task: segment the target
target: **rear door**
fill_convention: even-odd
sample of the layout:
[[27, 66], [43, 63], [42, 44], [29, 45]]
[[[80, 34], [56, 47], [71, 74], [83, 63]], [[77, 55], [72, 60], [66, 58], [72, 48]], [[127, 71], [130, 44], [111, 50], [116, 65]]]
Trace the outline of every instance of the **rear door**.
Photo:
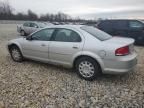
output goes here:
[[84, 42], [82, 35], [77, 31], [76, 31], [69, 29], [62, 28], [58, 28], [54, 34], [53, 36], [54, 36], [51, 42], [50, 41], [49, 50], [49, 57], [51, 61], [59, 64], [63, 64], [70, 65], [72, 61], [73, 56], [82, 50]]
[[131, 20], [130, 22], [129, 20], [129, 25], [128, 36], [135, 39], [136, 43], [140, 44], [144, 44], [144, 27], [143, 23], [140, 22], [135, 20]]

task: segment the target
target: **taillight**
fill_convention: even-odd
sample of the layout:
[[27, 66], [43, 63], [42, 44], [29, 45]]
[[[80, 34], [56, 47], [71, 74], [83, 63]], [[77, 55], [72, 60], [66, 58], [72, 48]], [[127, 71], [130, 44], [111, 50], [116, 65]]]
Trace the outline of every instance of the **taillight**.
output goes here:
[[129, 48], [129, 46], [125, 46], [125, 47], [118, 48], [115, 52], [115, 55], [118, 56], [124, 56], [129, 54], [130, 53]]

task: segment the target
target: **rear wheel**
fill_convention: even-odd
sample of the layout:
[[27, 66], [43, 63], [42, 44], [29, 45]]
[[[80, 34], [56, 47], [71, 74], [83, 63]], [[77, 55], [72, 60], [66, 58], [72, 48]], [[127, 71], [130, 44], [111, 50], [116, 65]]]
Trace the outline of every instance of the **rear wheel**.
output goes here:
[[75, 66], [79, 76], [85, 79], [86, 80], [93, 80], [98, 76], [100, 75], [101, 71], [100, 67], [97, 62], [93, 59], [89, 57], [81, 57], [83, 58], [79, 58], [76, 62], [76, 66]]
[[14, 45], [15, 46], [11, 46], [10, 49], [10, 54], [13, 60], [17, 62], [22, 62], [23, 61], [23, 57], [21, 52], [19, 48], [18, 47]]

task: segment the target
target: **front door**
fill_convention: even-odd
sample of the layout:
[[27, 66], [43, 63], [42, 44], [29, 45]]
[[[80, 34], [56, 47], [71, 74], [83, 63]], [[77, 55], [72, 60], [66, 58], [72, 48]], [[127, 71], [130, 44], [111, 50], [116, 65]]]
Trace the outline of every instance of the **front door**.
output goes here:
[[54, 29], [44, 29], [42, 30], [41, 30], [37, 32], [32, 35], [30, 40], [28, 40], [24, 39], [24, 43], [23, 41], [22, 45], [23, 43], [22, 47], [23, 51], [23, 55], [29, 58], [40, 60], [45, 61], [49, 60], [48, 59], [48, 51], [50, 39], [54, 31]]

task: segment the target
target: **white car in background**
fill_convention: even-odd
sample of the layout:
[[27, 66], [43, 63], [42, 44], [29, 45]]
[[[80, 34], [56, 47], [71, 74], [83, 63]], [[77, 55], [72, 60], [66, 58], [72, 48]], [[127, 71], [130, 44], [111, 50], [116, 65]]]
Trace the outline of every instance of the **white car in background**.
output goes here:
[[17, 31], [22, 35], [20, 36], [25, 36], [30, 34], [36, 31], [46, 27], [50, 25], [50, 24], [45, 23], [41, 22], [26, 22], [22, 25], [18, 25], [17, 27]]

